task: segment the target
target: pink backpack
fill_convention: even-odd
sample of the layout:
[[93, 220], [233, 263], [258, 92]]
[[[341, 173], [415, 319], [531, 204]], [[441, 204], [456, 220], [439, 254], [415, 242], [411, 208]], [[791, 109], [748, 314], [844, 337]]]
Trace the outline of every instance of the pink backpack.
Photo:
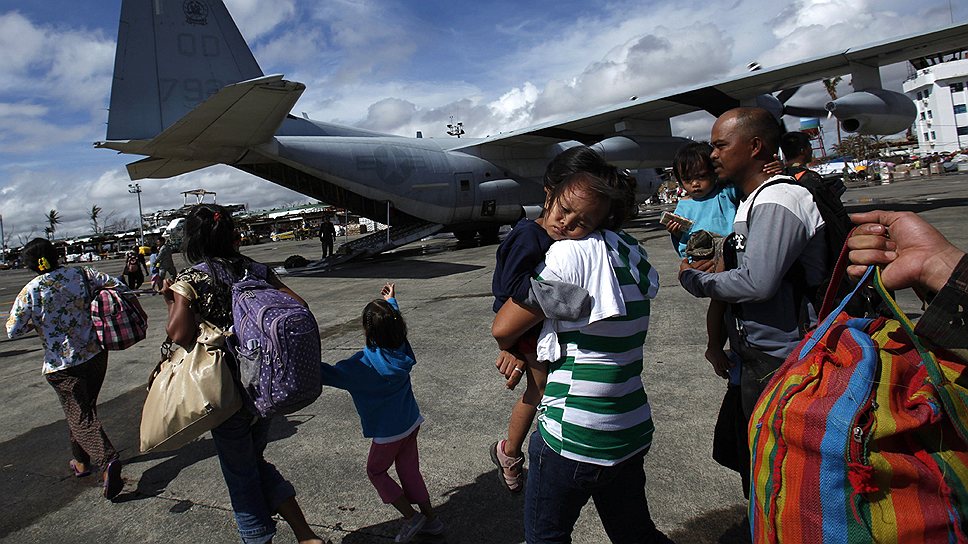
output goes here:
[[117, 290], [109, 288], [100, 289], [92, 293], [87, 271], [82, 271], [88, 293], [92, 300], [90, 306], [92, 323], [100, 345], [106, 350], [122, 350], [133, 345], [146, 337], [147, 327], [147, 315], [137, 298], [132, 294], [121, 294]]

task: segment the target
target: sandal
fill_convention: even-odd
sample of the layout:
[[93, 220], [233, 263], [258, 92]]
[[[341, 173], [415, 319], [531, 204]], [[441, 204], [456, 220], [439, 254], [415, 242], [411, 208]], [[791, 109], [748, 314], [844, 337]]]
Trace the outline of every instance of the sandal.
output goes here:
[[72, 470], [75, 477], [80, 478], [87, 476], [91, 474], [91, 469], [80, 470], [77, 466], [81, 463], [74, 459], [71, 459], [69, 462], [69, 466]]
[[524, 460], [523, 456], [515, 458], [506, 455], [504, 451], [504, 446], [507, 440], [501, 440], [491, 444], [489, 449], [492, 462], [500, 469], [498, 475], [500, 482], [512, 493], [518, 493], [524, 488], [524, 477], [523, 468]]
[[121, 477], [121, 463], [119, 459], [115, 458], [108, 463], [103, 474], [103, 497], [109, 500], [113, 499], [122, 491], [124, 483]]

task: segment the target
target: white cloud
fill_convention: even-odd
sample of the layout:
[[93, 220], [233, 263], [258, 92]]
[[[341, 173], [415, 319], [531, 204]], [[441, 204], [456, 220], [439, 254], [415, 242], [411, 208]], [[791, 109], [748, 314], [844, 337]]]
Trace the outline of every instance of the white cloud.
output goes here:
[[764, 52], [757, 60], [765, 67], [788, 63], [850, 47], [857, 47], [903, 35], [916, 33], [939, 27], [945, 24], [939, 11], [929, 16], [911, 11], [914, 6], [907, 6], [904, 13], [891, 9], [890, 2], [881, 2], [869, 0], [796, 0], [778, 15], [772, 28], [772, 33], [777, 41], [776, 46]]
[[534, 108], [535, 121], [539, 121], [563, 114], [587, 111], [595, 107], [618, 102], [632, 95], [643, 97], [668, 92], [671, 88], [703, 82], [725, 73], [731, 60], [732, 42], [716, 25], [706, 24], [683, 28], [658, 27], [648, 34], [637, 36], [611, 51], [607, 57], [586, 67], [580, 74], [569, 80], [553, 80], [543, 91]]
[[105, 89], [109, 89], [115, 48], [113, 37], [109, 40], [99, 31], [68, 30], [35, 24], [15, 12], [0, 15], [0, 99], [7, 93], [26, 94], [38, 100], [56, 100], [59, 105], [86, 112], [106, 105]]
[[273, 0], [269, 2], [262, 0], [225, 0], [225, 4], [244, 37], [251, 42], [259, 39], [293, 17], [296, 13], [295, 0]]
[[21, 79], [27, 76], [30, 69], [41, 55], [45, 41], [44, 33], [18, 12], [11, 12], [0, 15], [0, 76], [0, 89], [17, 84]]
[[[324, 27], [323, 36], [319, 41], [318, 46], [328, 60], [335, 61], [334, 69], [325, 75], [323, 84], [332, 85], [354, 84], [366, 80], [385, 80], [390, 74], [399, 75], [409, 59], [417, 49], [416, 40], [406, 13], [398, 6], [385, 1], [345, 1], [321, 2], [313, 6], [311, 24]], [[332, 57], [330, 50], [339, 51], [339, 57]]]

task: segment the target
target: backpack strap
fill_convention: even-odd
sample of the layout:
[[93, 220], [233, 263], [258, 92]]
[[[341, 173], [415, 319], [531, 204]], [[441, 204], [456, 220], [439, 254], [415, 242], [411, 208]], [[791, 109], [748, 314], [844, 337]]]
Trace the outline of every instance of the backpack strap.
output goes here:
[[[795, 260], [783, 276], [793, 288], [793, 295], [796, 305], [796, 313], [801, 337], [805, 335], [809, 327], [809, 311], [803, 302], [804, 298], [814, 299], [817, 292], [817, 287], [807, 285], [805, 272], [799, 260]], [[755, 199], [768, 187], [780, 184], [793, 184], [808, 170], [803, 170], [794, 177], [786, 176], [779, 176], [763, 184], [752, 196], [747, 212], [747, 233], [749, 231]], [[734, 304], [734, 316], [743, 317], [739, 304]]]
[[[818, 322], [823, 321], [831, 312], [838, 294], [840, 286], [846, 274], [848, 263], [848, 245], [845, 243], [841, 250], [832, 272], [830, 280], [821, 307], [818, 311]], [[850, 231], [847, 237], [849, 239], [856, 227]], [[852, 297], [857, 290], [856, 287], [850, 296]], [[864, 284], [864, 280], [861, 280], [858, 285]], [[842, 306], [848, 301], [846, 297]], [[839, 309], [834, 313], [839, 313]]]
[[82, 279], [85, 286], [85, 290], [87, 295], [88, 306], [90, 302], [93, 301], [93, 294], [91, 286], [90, 281], [86, 267], [78, 267], [81, 274]]

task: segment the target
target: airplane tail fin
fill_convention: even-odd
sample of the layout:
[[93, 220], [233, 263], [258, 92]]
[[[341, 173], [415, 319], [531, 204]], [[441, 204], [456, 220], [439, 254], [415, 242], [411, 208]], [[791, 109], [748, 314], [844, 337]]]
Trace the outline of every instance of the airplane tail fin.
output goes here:
[[121, 12], [107, 132], [107, 140], [148, 140], [162, 133], [211, 95], [230, 84], [262, 77], [263, 73], [226, 8], [221, 0], [123, 0]]

